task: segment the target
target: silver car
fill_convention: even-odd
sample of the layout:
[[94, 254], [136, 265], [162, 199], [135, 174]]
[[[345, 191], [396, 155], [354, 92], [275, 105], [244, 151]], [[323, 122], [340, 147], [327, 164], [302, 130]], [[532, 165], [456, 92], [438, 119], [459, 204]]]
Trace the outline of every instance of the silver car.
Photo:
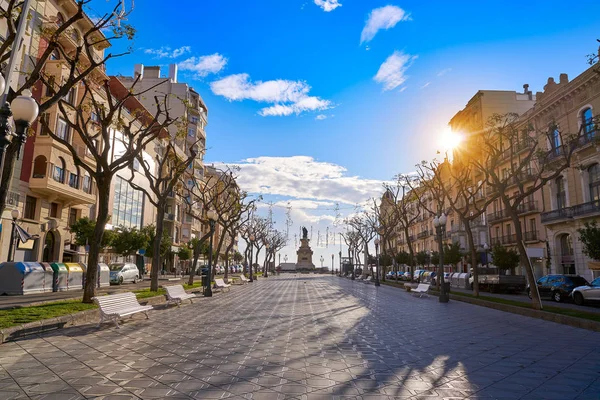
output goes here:
[[121, 284], [125, 282], [130, 282], [137, 283], [139, 279], [139, 271], [136, 265], [132, 263], [113, 263], [109, 265], [110, 273], [110, 283]]
[[600, 301], [600, 277], [595, 279], [588, 285], [576, 287], [570, 294], [577, 305], [582, 305], [586, 302]]

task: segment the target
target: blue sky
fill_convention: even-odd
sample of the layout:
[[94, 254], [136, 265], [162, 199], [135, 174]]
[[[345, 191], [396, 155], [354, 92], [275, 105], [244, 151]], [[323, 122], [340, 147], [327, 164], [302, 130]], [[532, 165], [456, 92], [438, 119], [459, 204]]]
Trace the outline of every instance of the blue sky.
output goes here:
[[[520, 90], [525, 82], [533, 92], [541, 91], [548, 77], [567, 72], [572, 79], [587, 68], [585, 55], [596, 51], [600, 32], [600, 1], [463, 2], [340, 0], [260, 0], [178, 1], [176, 7], [164, 7], [164, 1], [138, 1], [128, 21], [138, 29], [133, 54], [110, 62], [108, 73], [131, 75], [134, 64], [163, 65], [166, 74], [168, 63], [180, 63], [179, 80], [187, 82], [200, 92], [209, 107], [208, 144], [207, 160], [242, 165], [240, 182], [249, 190], [266, 195], [266, 200], [295, 203], [294, 233], [302, 223], [314, 225], [314, 230], [325, 230], [332, 222], [332, 203], [340, 202], [345, 210], [377, 193], [381, 182], [398, 173], [411, 171], [419, 161], [433, 157], [440, 146], [439, 137], [450, 119], [479, 89]], [[273, 207], [280, 230], [283, 207]], [[267, 114], [285, 112], [291, 115], [273, 116]], [[329, 255], [330, 248], [315, 252]]]

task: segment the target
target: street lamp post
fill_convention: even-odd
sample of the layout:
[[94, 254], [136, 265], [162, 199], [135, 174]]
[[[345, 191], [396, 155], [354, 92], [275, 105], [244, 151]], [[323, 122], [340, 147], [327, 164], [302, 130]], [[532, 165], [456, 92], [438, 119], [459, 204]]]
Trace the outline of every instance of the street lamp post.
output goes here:
[[339, 254], [339, 276], [342, 276], [342, 252], [340, 249]]
[[269, 244], [265, 242], [265, 256], [266, 260], [265, 265], [265, 272], [264, 277], [267, 278], [268, 278], [268, 272], [269, 264], [268, 266], [269, 254]]
[[449, 301], [449, 295], [446, 291], [446, 286], [444, 280], [444, 269], [443, 267], [444, 263], [443, 258], [444, 254], [443, 252], [442, 233], [445, 228], [447, 217], [443, 212], [439, 217], [437, 215], [434, 219], [434, 225], [436, 229], [439, 243], [439, 264], [438, 273], [440, 285], [440, 291], [439, 302], [445, 303]]
[[485, 260], [485, 266], [487, 269], [488, 265], [488, 253], [489, 247], [487, 243], [484, 243], [483, 250], [484, 248]]
[[[27, 139], [27, 130], [31, 124], [37, 117], [39, 110], [38, 104], [31, 96], [31, 90], [23, 90], [22, 95], [15, 98], [9, 105], [6, 101], [0, 111], [0, 180], [2, 177], [2, 173], [4, 165], [4, 159], [6, 148], [11, 142], [10, 137], [14, 137], [18, 142], [18, 147], [16, 155], [19, 160], [21, 148]], [[0, 93], [4, 92], [5, 83], [4, 79], [0, 74]], [[16, 130], [15, 134], [12, 133], [9, 120], [12, 115]]]
[[334, 275], [334, 255], [332, 252], [331, 259], [332, 257], [331, 270], [332, 268], [331, 274]]
[[15, 246], [16, 225], [19, 218], [19, 211], [15, 209], [14, 208], [11, 212], [12, 220], [12, 227], [10, 241], [9, 245], [8, 260], [10, 262], [14, 261], [14, 252], [16, 251]]
[[250, 272], [249, 281], [251, 284], [253, 281], [253, 244], [255, 237], [252, 233], [249, 237], [250, 245], [251, 246], [250, 253], [250, 263], [249, 268]]
[[210, 231], [209, 250], [208, 269], [206, 282], [206, 286], [204, 290], [204, 297], [212, 297], [212, 288], [211, 284], [212, 278], [212, 264], [213, 242], [213, 237], [215, 229], [215, 225], [217, 218], [216, 212], [213, 210], [209, 210], [207, 213], [208, 222], [209, 222]]
[[380, 286], [379, 276], [380, 270], [379, 253], [378, 253], [380, 241], [378, 238], [374, 241], [376, 253], [376, 267], [375, 282], [375, 286]]

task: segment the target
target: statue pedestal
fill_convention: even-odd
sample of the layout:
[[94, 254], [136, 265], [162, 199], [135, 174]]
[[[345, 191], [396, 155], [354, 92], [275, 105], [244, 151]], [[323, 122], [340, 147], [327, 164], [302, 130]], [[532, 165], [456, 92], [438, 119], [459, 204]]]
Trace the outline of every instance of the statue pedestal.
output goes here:
[[310, 239], [301, 239], [301, 245], [297, 252], [298, 260], [296, 264], [296, 270], [314, 270], [315, 266], [312, 261], [313, 252], [310, 247], [308, 243]]

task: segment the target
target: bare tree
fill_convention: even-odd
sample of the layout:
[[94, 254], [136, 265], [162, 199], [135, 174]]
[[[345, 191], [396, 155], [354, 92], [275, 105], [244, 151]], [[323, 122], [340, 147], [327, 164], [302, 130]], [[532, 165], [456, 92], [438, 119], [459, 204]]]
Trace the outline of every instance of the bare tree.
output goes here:
[[397, 223], [403, 232], [406, 243], [409, 250], [410, 262], [411, 281], [414, 281], [414, 264], [415, 256], [413, 244], [414, 239], [410, 234], [410, 229], [422, 216], [422, 214], [417, 206], [419, 196], [418, 191], [410, 190], [411, 186], [417, 186], [415, 175], [397, 175], [394, 184], [384, 184], [385, 191], [389, 197], [391, 207], [390, 214]]
[[[196, 181], [191, 187], [184, 185], [186, 191], [187, 207], [190, 215], [194, 218], [198, 218], [199, 214], [193, 211], [198, 209], [207, 210], [213, 210], [216, 214], [221, 233], [216, 244], [216, 251], [215, 267], [222, 254], [221, 250], [225, 247], [224, 260], [228, 265], [228, 254], [235, 244], [235, 239], [239, 232], [239, 228], [246, 223], [250, 215], [250, 211], [255, 209], [255, 202], [261, 198], [251, 199], [247, 192], [241, 190], [237, 184], [236, 177], [231, 169], [217, 170], [201, 181], [197, 177], [191, 178]], [[228, 276], [228, 269], [225, 269], [225, 280]]]
[[346, 244], [348, 248], [348, 257], [351, 263], [351, 267], [352, 269], [351, 274], [351, 279], [354, 280], [355, 278], [355, 267], [354, 269], [355, 261], [355, 256], [360, 253], [359, 249], [361, 241], [360, 235], [355, 231], [351, 230], [350, 225], [346, 225], [348, 230], [344, 233], [340, 233]]
[[275, 230], [268, 233], [265, 242], [268, 246], [266, 253], [264, 265], [264, 273], [268, 275], [268, 265], [272, 260], [274, 263], [275, 254], [284, 247], [287, 243], [287, 237], [286, 233]]
[[[88, 78], [81, 80], [79, 100], [71, 104], [66, 99], [60, 99], [58, 103], [59, 110], [71, 131], [75, 132], [77, 141], [82, 143], [85, 150], [71, 142], [68, 137], [55, 131], [42, 119], [43, 133], [50, 135], [53, 139], [67, 148], [71, 154], [75, 166], [85, 171], [94, 180], [97, 190], [97, 211], [94, 238], [90, 244], [86, 285], [84, 291], [83, 302], [91, 302], [95, 294], [95, 285], [100, 247], [106, 224], [109, 219], [109, 199], [112, 180], [116, 173], [133, 165], [133, 161], [142, 154], [144, 149], [161, 135], [166, 134], [168, 126], [173, 122], [168, 113], [160, 104], [159, 99], [155, 99], [158, 105], [155, 114], [151, 114], [135, 100], [136, 93], [132, 90], [126, 90], [117, 78], [113, 77], [100, 85]], [[92, 182], [78, 182], [77, 185], [91, 193]], [[86, 161], [86, 157], [91, 157], [96, 165]]]
[[368, 245], [371, 241], [376, 236], [378, 223], [377, 216], [370, 210], [365, 210], [347, 219], [347, 223], [360, 239], [360, 244], [364, 249], [364, 258], [365, 262], [364, 269], [368, 268], [369, 252]]
[[[485, 174], [488, 194], [493, 192], [504, 206], [503, 213], [510, 218], [515, 230], [515, 241], [520, 257], [520, 263], [526, 272], [531, 289], [532, 304], [535, 309], [542, 309], [532, 266], [525, 245], [520, 214], [533, 204], [533, 195], [547, 184], [560, 176], [563, 170], [570, 166], [573, 152], [582, 140], [587, 139], [582, 130], [574, 134], [562, 131], [556, 124], [551, 124], [546, 131], [536, 131], [531, 122], [513, 113], [501, 115], [492, 115], [487, 124], [487, 128], [479, 138], [479, 145], [482, 150], [483, 157], [472, 161], [475, 167]], [[544, 142], [550, 143], [550, 150], [545, 149]]]
[[[20, 71], [23, 79], [15, 90], [10, 90], [6, 99], [6, 105], [26, 90], [47, 89], [39, 104], [39, 112], [42, 116], [48, 109], [63, 99], [73, 88], [82, 83], [89, 77], [97, 73], [104, 74], [103, 67], [108, 60], [128, 54], [129, 51], [105, 55], [96, 49], [108, 48], [111, 42], [122, 38], [133, 39], [135, 30], [128, 24], [116, 25], [114, 12], [107, 13], [91, 23], [83, 9], [91, 0], [77, 1], [77, 9], [71, 16], [61, 23], [56, 22], [54, 28], [49, 24], [39, 24], [40, 36], [46, 47], [40, 55], [30, 55], [26, 60], [25, 70]], [[19, 10], [23, 2], [16, 0], [9, 0], [6, 9], [0, 14], [0, 18], [6, 20], [8, 31], [6, 39], [0, 46], [0, 63], [7, 61], [15, 48], [16, 28], [23, 13]], [[4, 211], [15, 164], [22, 144], [19, 140], [14, 140], [6, 148], [0, 185], [0, 214]], [[56, 80], [49, 65], [60, 61], [64, 66], [60, 79]], [[67, 37], [69, 42], [73, 44], [72, 48], [67, 49], [62, 45]], [[78, 29], [77, 41], [73, 40], [76, 25]], [[115, 11], [119, 8], [121, 3], [116, 1]], [[5, 71], [6, 78], [13, 71]], [[83, 301], [88, 301], [86, 293]]]
[[453, 213], [459, 217], [459, 231], [464, 229], [467, 239], [473, 274], [473, 292], [475, 296], [479, 296], [478, 268], [477, 253], [473, 232], [473, 228], [477, 226], [487, 228], [482, 216], [490, 204], [497, 198], [494, 194], [485, 197], [484, 190], [485, 178], [477, 180], [474, 177], [474, 167], [468, 160], [457, 159], [451, 164], [446, 160], [442, 163], [434, 161], [428, 166], [422, 167], [429, 169], [429, 174], [437, 187], [441, 189]]
[[186, 171], [193, 162], [197, 155], [198, 144], [196, 142], [189, 146], [189, 152], [184, 156], [175, 146], [173, 140], [166, 140], [166, 138], [161, 140], [157, 146], [155, 160], [156, 164], [154, 168], [144, 159], [142, 153], [137, 156], [144, 175], [148, 183], [148, 189], [133, 182], [133, 175], [129, 182], [134, 189], [140, 190], [146, 193], [148, 199], [156, 209], [156, 233], [153, 245], [153, 253], [151, 273], [151, 284], [150, 291], [158, 291], [158, 273], [160, 266], [160, 249], [164, 228], [164, 219], [167, 208], [167, 200], [174, 191], [175, 187], [180, 183], [180, 178]]

